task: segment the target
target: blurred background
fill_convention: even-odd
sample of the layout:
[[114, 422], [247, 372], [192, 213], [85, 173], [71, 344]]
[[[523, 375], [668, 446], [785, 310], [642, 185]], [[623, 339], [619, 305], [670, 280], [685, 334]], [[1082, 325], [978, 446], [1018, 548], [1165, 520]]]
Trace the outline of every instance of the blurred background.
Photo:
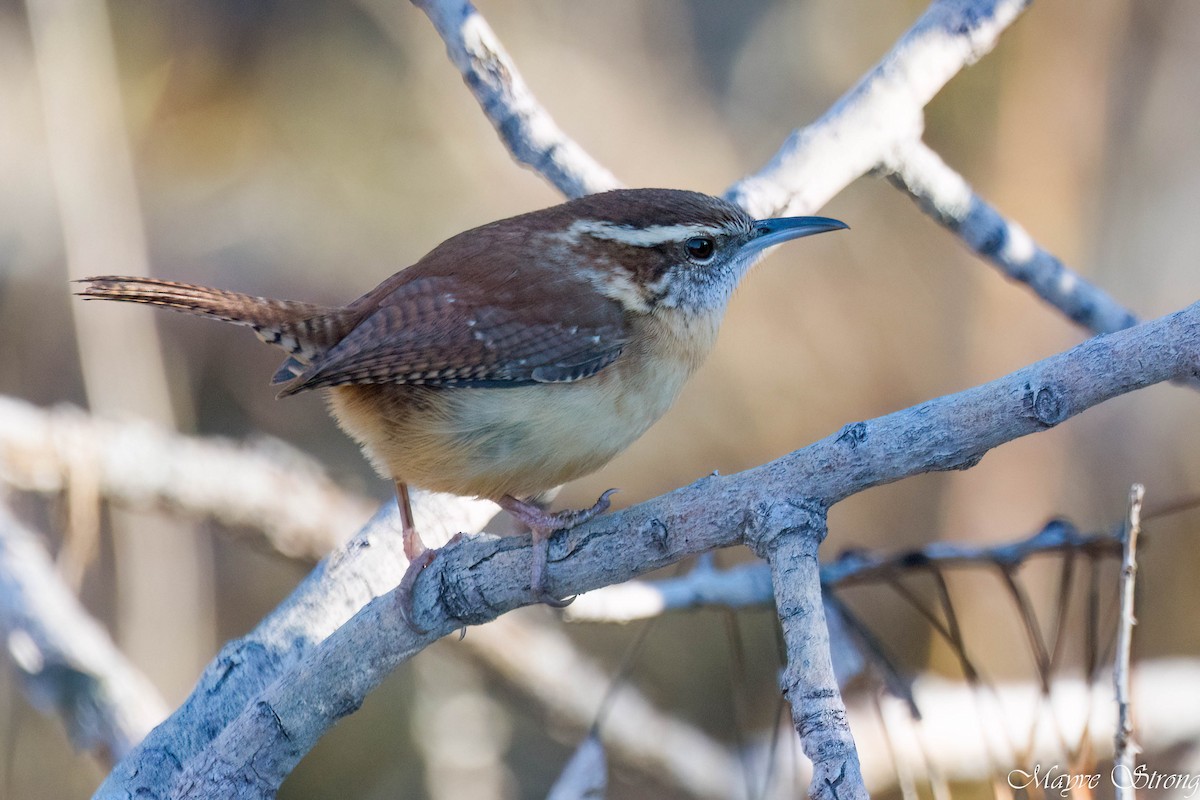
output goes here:
[[[195, 434], [277, 438], [317, 458], [340, 485], [384, 501], [391, 493], [327, 416], [318, 395], [276, 400], [268, 382], [280, 358], [244, 330], [138, 308], [73, 301], [66, 280], [84, 274], [146, 274], [260, 294], [331, 304], [347, 302], [462, 229], [560, 201], [552, 187], [512, 163], [421, 12], [398, 0], [79, 2], [0, 0], [0, 392], [40, 405], [84, 404], [113, 417], [146, 416]], [[861, 179], [820, 212], [848, 221], [853, 231], [780, 249], [758, 268], [733, 300], [715, 353], [665, 419], [607, 468], [564, 489], [559, 505], [581, 507], [614, 485], [618, 504], [635, 504], [716, 470], [729, 474], [790, 452], [842, 427], [1000, 376], [1080, 342], [1085, 334], [974, 257], [884, 180]], [[995, 52], [954, 80], [928, 109], [927, 141], [983, 195], [1055, 254], [1146, 319], [1177, 310], [1200, 297], [1200, 55], [1200, 6], [1183, 0], [1040, 1], [1005, 34]], [[564, 130], [627, 184], [717, 192], [761, 166], [794, 127], [811, 121], [871, 67], [926, 6], [921, 2], [655, 0], [482, 0], [481, 9], [535, 92]], [[1163, 385], [1116, 400], [1045, 433], [999, 448], [968, 472], [924, 476], [855, 496], [832, 510], [827, 556], [849, 547], [892, 551], [940, 540], [994, 544], [1027, 536], [1058, 515], [1086, 530], [1106, 530], [1123, 517], [1130, 482], [1146, 484], [1149, 511], [1200, 493], [1200, 433], [1195, 392]], [[552, 723], [499, 676], [443, 642], [393, 677], [314, 751], [284, 787], [282, 797], [541, 797], [581, 734]], [[291, 589], [308, 568], [201, 523], [140, 511], [106, 508], [96, 555], [78, 573], [82, 599], [175, 706], [222, 642], [245, 632]], [[638, 653], [629, 680], [661, 707], [729, 746], [769, 731], [778, 712], [776, 620], [769, 609], [736, 616], [709, 610], [663, 618]], [[1142, 563], [1137, 658], [1196, 655], [1200, 645], [1196, 510], [1155, 517]], [[28, 708], [8, 670], [0, 672], [3, 795], [11, 797], [86, 797], [106, 772], [94, 759], [74, 753], [59, 724]], [[967, 579], [956, 609], [991, 680], [1029, 680], [1033, 665], [1019, 630], [995, 623], [1005, 598], [992, 575]], [[955, 662], [915, 613], [884, 592], [853, 597], [862, 619], [888, 633], [905, 668], [957, 675]], [[440, 725], [483, 740], [471, 753], [487, 774], [469, 789], [448, 789], [422, 742]], [[615, 670], [637, 635], [637, 626], [569, 626], [575, 645]], [[610, 797], [690, 796], [617, 762]], [[20, 496], [12, 504], [61, 546], [62, 504]], [[739, 551], [718, 554], [720, 566], [749, 558]], [[551, 624], [550, 611], [530, 609], [532, 621]], [[1053, 597], [1030, 582], [1035, 602]]]

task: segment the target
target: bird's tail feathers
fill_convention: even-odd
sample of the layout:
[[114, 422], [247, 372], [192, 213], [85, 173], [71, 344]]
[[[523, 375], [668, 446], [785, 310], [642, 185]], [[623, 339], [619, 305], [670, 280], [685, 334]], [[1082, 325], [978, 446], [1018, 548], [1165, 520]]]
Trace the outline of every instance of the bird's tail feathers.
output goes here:
[[265, 298], [189, 284], [144, 277], [100, 276], [79, 280], [85, 286], [78, 294], [85, 299], [100, 299], [148, 304], [224, 321], [252, 328], [263, 341], [280, 347], [305, 361], [311, 360], [337, 343], [352, 327], [351, 315], [345, 310], [296, 301]]

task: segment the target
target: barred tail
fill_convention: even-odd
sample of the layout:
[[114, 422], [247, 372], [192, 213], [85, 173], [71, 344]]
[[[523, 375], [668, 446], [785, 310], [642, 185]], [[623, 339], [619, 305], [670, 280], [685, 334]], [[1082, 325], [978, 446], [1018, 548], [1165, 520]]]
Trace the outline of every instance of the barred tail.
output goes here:
[[264, 298], [200, 286], [143, 277], [100, 276], [82, 279], [79, 283], [87, 284], [78, 295], [86, 299], [100, 299], [149, 304], [245, 326], [252, 328], [264, 342], [277, 345], [307, 362], [336, 344], [352, 327], [350, 316], [344, 310], [295, 301]]

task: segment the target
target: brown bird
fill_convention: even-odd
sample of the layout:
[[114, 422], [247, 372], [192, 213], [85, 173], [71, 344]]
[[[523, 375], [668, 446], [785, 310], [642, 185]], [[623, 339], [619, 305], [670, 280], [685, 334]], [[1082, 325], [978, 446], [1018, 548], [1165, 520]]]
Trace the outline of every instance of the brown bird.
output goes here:
[[341, 427], [357, 441], [380, 474], [395, 481], [406, 552], [412, 562], [401, 587], [409, 600], [416, 573], [433, 558], [414, 530], [407, 486], [492, 499], [531, 529], [535, 545], [530, 592], [545, 603], [564, 605], [545, 590], [548, 537], [606, 510], [610, 490], [589, 510], [550, 514], [526, 500], [551, 488], [599, 469], [633, 442], [665, 412], [713, 346], [726, 304], [737, 283], [767, 247], [792, 239], [848, 226], [823, 216], [756, 220], [721, 198], [679, 190], [637, 189], [603, 192], [457, 234], [346, 307], [330, 307], [258, 297], [151, 278], [99, 277], [85, 279], [84, 298], [146, 303], [248, 326], [263, 340], [291, 353], [273, 379], [288, 383], [279, 396], [328, 387], [330, 409]]

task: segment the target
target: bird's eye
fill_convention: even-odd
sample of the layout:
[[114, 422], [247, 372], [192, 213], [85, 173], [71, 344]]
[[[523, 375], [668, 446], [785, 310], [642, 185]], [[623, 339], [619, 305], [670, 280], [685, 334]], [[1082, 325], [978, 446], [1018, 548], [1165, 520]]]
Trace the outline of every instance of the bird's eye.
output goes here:
[[689, 258], [694, 261], [701, 262], [706, 261], [711, 258], [715, 250], [715, 244], [712, 238], [708, 237], [699, 236], [688, 239], [685, 243], [685, 247]]

